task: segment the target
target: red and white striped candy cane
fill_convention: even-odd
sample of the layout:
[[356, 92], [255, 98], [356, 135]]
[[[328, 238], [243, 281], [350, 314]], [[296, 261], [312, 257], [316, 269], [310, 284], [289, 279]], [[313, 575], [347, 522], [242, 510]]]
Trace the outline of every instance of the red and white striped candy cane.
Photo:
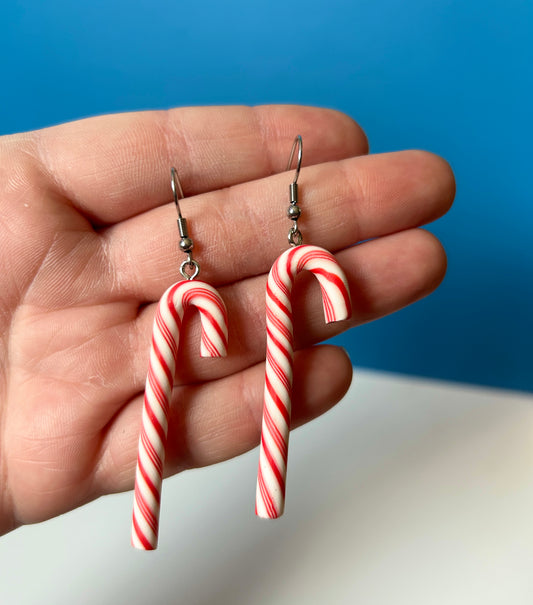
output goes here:
[[276, 518], [282, 515], [284, 506], [288, 445], [290, 427], [291, 399], [293, 372], [293, 326], [291, 292], [296, 275], [303, 270], [308, 270], [316, 276], [321, 286], [326, 323], [347, 319], [351, 314], [351, 305], [348, 285], [344, 273], [331, 253], [319, 247], [308, 245], [301, 245], [286, 250], [275, 262], [268, 277], [266, 296], [267, 344], [264, 403], [256, 497], [256, 515], [263, 518]]
[[131, 542], [134, 547], [143, 550], [154, 550], [157, 545], [161, 490], [168, 426], [169, 408], [178, 353], [180, 333], [184, 314], [188, 307], [195, 307], [199, 310], [202, 328], [201, 357], [225, 357], [227, 350], [227, 313], [224, 303], [215, 289], [205, 282], [184, 280], [171, 286], [163, 295], [159, 303], [153, 326], [151, 353], [145, 392], [141, 432], [139, 442], [135, 487]]

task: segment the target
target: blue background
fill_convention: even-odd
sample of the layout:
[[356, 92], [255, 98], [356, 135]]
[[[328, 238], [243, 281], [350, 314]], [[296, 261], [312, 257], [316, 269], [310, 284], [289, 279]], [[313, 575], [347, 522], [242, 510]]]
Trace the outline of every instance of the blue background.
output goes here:
[[55, 0], [4, 2], [0, 11], [0, 55], [2, 63], [0, 98], [0, 134], [18, 132], [99, 113], [179, 105], [284, 102], [323, 105], [345, 110], [358, 120], [368, 133], [373, 152], [419, 147], [444, 155], [456, 170], [458, 191], [455, 208], [430, 229], [440, 237], [449, 253], [449, 271], [443, 286], [429, 298], [390, 317], [354, 330], [336, 340], [348, 348], [355, 365], [533, 391], [530, 345], [533, 329], [530, 311], [533, 298], [532, 203], [533, 177], [531, 102], [533, 54], [531, 40], [533, 1], [431, 0], [270, 1], [178, 2], [150, 0], [79, 3]]

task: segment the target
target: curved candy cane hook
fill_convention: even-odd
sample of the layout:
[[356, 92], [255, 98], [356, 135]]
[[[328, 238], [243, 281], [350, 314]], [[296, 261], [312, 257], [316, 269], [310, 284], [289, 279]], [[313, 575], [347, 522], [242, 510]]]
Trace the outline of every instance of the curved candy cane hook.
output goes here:
[[178, 281], [162, 295], [154, 320], [149, 370], [146, 383], [136, 475], [131, 542], [134, 547], [144, 550], [154, 550], [157, 546], [160, 500], [168, 425], [170, 400], [172, 392], [183, 317], [188, 307], [196, 307], [200, 314], [202, 330], [201, 343], [201, 357], [220, 357], [226, 355], [228, 334], [226, 307], [215, 289], [204, 281]]
[[292, 308], [290, 296], [296, 275], [303, 270], [308, 270], [316, 276], [321, 286], [326, 323], [347, 319], [351, 314], [351, 305], [348, 285], [344, 273], [331, 253], [317, 246], [301, 245], [287, 250], [275, 262], [268, 277], [266, 298], [267, 316], [267, 343], [264, 404], [256, 498], [256, 515], [263, 518], [276, 518], [282, 515], [284, 506], [288, 445], [290, 427], [291, 397], [293, 373], [293, 329]]

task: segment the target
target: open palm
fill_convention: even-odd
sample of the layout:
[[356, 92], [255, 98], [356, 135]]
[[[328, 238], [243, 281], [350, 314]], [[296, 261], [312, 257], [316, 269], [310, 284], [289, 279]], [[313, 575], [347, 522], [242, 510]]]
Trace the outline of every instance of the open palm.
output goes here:
[[0, 532], [57, 515], [104, 494], [133, 488], [142, 400], [155, 302], [179, 276], [178, 236], [169, 181], [169, 166], [177, 165], [186, 197], [180, 206], [187, 219], [204, 280], [216, 286], [227, 304], [230, 321], [229, 354], [225, 360], [199, 358], [199, 321], [194, 315], [186, 325], [176, 377], [166, 461], [166, 474], [227, 459], [257, 445], [260, 431], [265, 344], [264, 291], [267, 273], [274, 259], [286, 247], [288, 175], [282, 173], [295, 133], [303, 136], [305, 152], [299, 183], [303, 213], [300, 225], [306, 242], [326, 247], [336, 254], [350, 281], [354, 310], [352, 321], [324, 325], [319, 287], [307, 275], [299, 278], [295, 293], [296, 345], [293, 425], [300, 424], [324, 412], [343, 396], [351, 381], [351, 365], [344, 352], [333, 346], [310, 346], [349, 327], [390, 313], [433, 291], [445, 273], [445, 254], [435, 237], [416, 227], [442, 216], [454, 197], [453, 175], [445, 162], [432, 154], [417, 151], [368, 156], [365, 135], [351, 119], [334, 111], [300, 107], [275, 106], [258, 108], [194, 108], [99, 117], [41, 131], [0, 138], [0, 481]]

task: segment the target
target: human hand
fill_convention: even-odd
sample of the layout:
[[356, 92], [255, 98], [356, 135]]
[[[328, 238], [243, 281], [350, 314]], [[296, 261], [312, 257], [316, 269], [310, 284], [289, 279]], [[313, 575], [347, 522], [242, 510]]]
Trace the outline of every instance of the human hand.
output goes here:
[[293, 427], [322, 414], [343, 396], [351, 381], [351, 364], [344, 351], [334, 346], [310, 346], [347, 328], [386, 315], [428, 294], [442, 281], [446, 262], [442, 247], [431, 234], [415, 228], [439, 217], [450, 207], [454, 193], [454, 178], [447, 164], [435, 155], [416, 151], [367, 156], [366, 138], [350, 117], [329, 110], [299, 107], [258, 107], [195, 108], [105, 116], [0, 139], [0, 361], [0, 533], [57, 515], [103, 495], [133, 488], [144, 384], [155, 303], [167, 287], [178, 279], [181, 258], [169, 179], [170, 165], [177, 166], [186, 197], [180, 204], [195, 243], [195, 257], [202, 266], [201, 278], [217, 287], [226, 303], [230, 321], [228, 358], [199, 360], [199, 320], [193, 315], [184, 327], [171, 413], [166, 460], [166, 475], [188, 468], [211, 464], [244, 452], [258, 444], [261, 420], [265, 341], [264, 294], [267, 273], [278, 254], [287, 247], [287, 191], [292, 174], [282, 173], [295, 133], [304, 136], [304, 158], [300, 181], [301, 228], [306, 242], [335, 251], [350, 283], [354, 314], [350, 321], [326, 326], [323, 320], [320, 291], [309, 275], [299, 278], [295, 291], [296, 343]]

